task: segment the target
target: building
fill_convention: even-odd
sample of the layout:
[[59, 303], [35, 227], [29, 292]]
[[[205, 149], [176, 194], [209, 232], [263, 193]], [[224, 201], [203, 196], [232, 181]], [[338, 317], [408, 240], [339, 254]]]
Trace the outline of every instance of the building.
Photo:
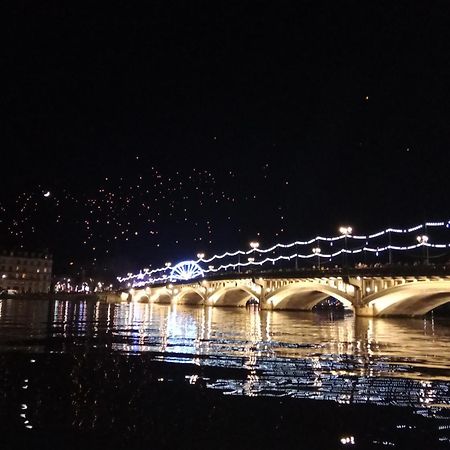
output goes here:
[[0, 290], [15, 290], [21, 293], [46, 293], [50, 292], [52, 271], [52, 256], [46, 253], [29, 252], [19, 251], [0, 251]]

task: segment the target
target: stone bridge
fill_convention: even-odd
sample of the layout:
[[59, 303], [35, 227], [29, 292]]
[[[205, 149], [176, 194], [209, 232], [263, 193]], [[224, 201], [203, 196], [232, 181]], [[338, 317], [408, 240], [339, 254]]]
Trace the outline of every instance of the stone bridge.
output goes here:
[[237, 277], [231, 276], [221, 279], [205, 279], [198, 281], [172, 283], [156, 286], [150, 286], [140, 289], [132, 289], [121, 294], [122, 301], [188, 304], [211, 306], [245, 306], [251, 298], [261, 309], [281, 310], [312, 310], [313, 307], [329, 297], [336, 299], [342, 303], [345, 308], [353, 310], [356, 315], [363, 316], [420, 316], [441, 305], [450, 301], [450, 275], [359, 276], [354, 274], [337, 276], [328, 275], [318, 276], [270, 276], [262, 274], [256, 277], [241, 275]]

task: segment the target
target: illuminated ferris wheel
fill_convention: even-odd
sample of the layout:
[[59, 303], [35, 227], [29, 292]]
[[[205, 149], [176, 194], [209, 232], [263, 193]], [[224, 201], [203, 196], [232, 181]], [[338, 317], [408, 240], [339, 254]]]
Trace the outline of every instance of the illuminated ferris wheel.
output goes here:
[[171, 270], [170, 279], [175, 280], [188, 280], [203, 276], [205, 274], [201, 268], [196, 262], [192, 261], [184, 261], [175, 265]]

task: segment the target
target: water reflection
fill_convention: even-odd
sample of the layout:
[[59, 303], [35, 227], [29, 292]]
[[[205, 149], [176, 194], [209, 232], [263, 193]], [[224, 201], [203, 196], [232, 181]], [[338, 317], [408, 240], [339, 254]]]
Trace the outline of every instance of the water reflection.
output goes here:
[[209, 387], [246, 395], [287, 395], [293, 397], [334, 400], [343, 403], [365, 403], [412, 405], [418, 408], [436, 405], [443, 407], [450, 405], [450, 319], [405, 319], [355, 318], [351, 316], [279, 311], [261, 311], [254, 309], [199, 307], [181, 305], [135, 304], [112, 304], [89, 302], [0, 300], [0, 348], [1, 352], [20, 351], [45, 354], [82, 352], [86, 357], [90, 352], [101, 351], [113, 354], [145, 355], [153, 361], [185, 365], [186, 377], [199, 376], [191, 370], [191, 365], [205, 370], [213, 368], [223, 369], [219, 376], [205, 377]]

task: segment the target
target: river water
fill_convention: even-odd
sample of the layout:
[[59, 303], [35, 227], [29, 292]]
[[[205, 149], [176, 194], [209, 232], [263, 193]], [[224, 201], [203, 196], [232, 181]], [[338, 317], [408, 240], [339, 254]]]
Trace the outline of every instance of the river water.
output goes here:
[[[207, 391], [214, 391], [226, 396], [264, 397], [297, 399], [298, 404], [309, 399], [343, 405], [377, 405], [390, 408], [401, 407], [434, 423], [436, 438], [440, 444], [450, 444], [450, 319], [434, 317], [407, 319], [358, 318], [338, 312], [305, 313], [296, 311], [261, 311], [255, 309], [146, 304], [112, 304], [83, 301], [29, 301], [0, 299], [0, 364], [3, 411], [8, 411], [7, 424], [17, 430], [47, 430], [57, 409], [69, 428], [83, 427], [88, 421], [92, 429], [99, 420], [98, 415], [88, 418], [89, 411], [108, 397], [104, 387], [114, 385], [120, 390], [124, 383], [140, 385], [139, 390], [144, 391], [143, 379], [167, 385], [174, 382], [200, 386]], [[48, 392], [54, 392], [59, 400], [53, 404]], [[342, 441], [342, 446], [354, 443]]]

